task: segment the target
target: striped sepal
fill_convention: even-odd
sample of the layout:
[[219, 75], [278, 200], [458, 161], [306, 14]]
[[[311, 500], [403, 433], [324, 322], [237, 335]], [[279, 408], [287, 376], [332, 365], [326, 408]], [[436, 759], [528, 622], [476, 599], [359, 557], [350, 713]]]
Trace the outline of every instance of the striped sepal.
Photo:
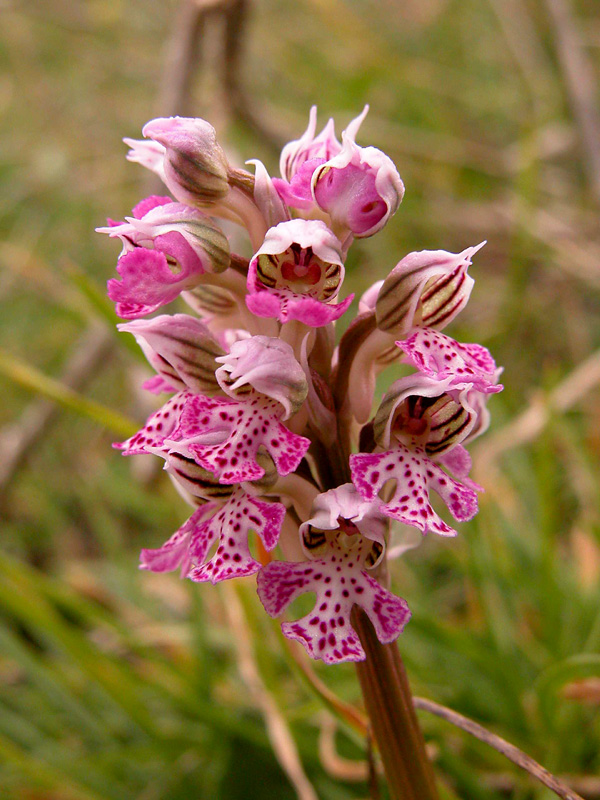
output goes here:
[[400, 337], [416, 325], [443, 328], [458, 314], [468, 300], [474, 282], [467, 273], [473, 254], [482, 247], [483, 243], [475, 247], [471, 247], [458, 254], [452, 254], [442, 250], [413, 252], [400, 261], [387, 277], [380, 290], [376, 304], [377, 325], [379, 329]]

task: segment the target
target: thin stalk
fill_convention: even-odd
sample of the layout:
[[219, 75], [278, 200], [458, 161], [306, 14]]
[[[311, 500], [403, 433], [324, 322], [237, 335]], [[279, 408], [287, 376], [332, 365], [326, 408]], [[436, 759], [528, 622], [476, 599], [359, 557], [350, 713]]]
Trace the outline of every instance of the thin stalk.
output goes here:
[[426, 752], [423, 736], [414, 709], [412, 696], [403, 663], [395, 644], [384, 645], [380, 643], [366, 613], [355, 605], [352, 612], [352, 624], [359, 636], [366, 654], [366, 660], [357, 664], [357, 671], [374, 736], [382, 759], [391, 798], [395, 800], [439, 800], [433, 769]]

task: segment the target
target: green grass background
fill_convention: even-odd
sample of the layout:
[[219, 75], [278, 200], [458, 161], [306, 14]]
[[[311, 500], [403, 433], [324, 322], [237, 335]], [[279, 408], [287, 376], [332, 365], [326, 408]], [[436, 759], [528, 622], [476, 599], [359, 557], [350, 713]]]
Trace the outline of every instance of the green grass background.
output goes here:
[[[599, 201], [558, 49], [559, 35], [545, 0], [306, 0], [255, 0], [245, 35], [243, 89], [249, 106], [273, 138], [294, 139], [304, 130], [310, 104], [319, 104], [320, 123], [335, 114], [339, 130], [369, 102], [372, 108], [358, 141], [380, 147], [394, 159], [406, 184], [405, 201], [383, 234], [352, 247], [346, 285], [359, 294], [412, 249], [443, 248], [454, 252], [487, 239], [471, 270], [476, 282], [470, 305], [448, 332], [462, 341], [482, 341], [504, 367], [505, 392], [491, 400], [492, 431], [477, 444], [475, 477], [486, 485], [479, 515], [451, 542], [432, 537], [392, 567], [394, 589], [408, 600], [414, 616], [399, 643], [415, 692], [462, 711], [524, 749], [555, 773], [572, 776], [586, 798], [600, 797], [600, 564], [598, 466], [600, 413], [597, 364], [600, 273]], [[159, 544], [185, 519], [186, 509], [156, 465], [123, 459], [109, 447], [117, 433], [84, 413], [62, 409], [3, 489], [0, 564], [0, 797], [14, 800], [185, 800], [189, 798], [292, 798], [296, 796], [270, 746], [261, 709], [244, 681], [229, 615], [233, 596], [220, 588], [137, 572], [138, 549]], [[90, 325], [114, 329], [100, 299], [116, 262], [116, 245], [92, 232], [108, 216], [121, 219], [145, 192], [143, 169], [125, 161], [122, 136], [139, 137], [143, 122], [162, 113], [157, 101], [164, 70], [165, 47], [178, 6], [175, 2], [100, 0], [21, 3], [6, 1], [0, 31], [0, 228], [0, 343], [3, 353], [57, 379]], [[250, 578], [236, 590], [262, 681], [289, 724], [306, 772], [321, 798], [367, 797], [367, 786], [335, 777], [317, 749], [324, 705], [293, 671], [273, 625], [260, 610]], [[493, 751], [430, 716], [420, 717], [448, 798], [542, 800], [552, 797]], [[207, 55], [190, 101], [194, 114], [212, 119], [237, 162], [259, 155], [276, 174], [277, 153], [249, 127], [226, 113], [213, 65], [220, 30], [217, 23], [206, 29]], [[152, 408], [137, 389], [145, 374], [142, 363], [117, 334], [84, 390], [85, 396], [139, 423]], [[36, 397], [4, 354], [0, 359], [0, 446], [24, 420]], [[600, 10], [596, 3], [567, 3], [596, 95], [600, 74]], [[360, 704], [354, 668], [348, 665], [315, 669], [340, 698]], [[366, 745], [341, 721], [336, 742], [343, 757], [364, 759]], [[515, 430], [514, 421], [530, 406], [549, 413], [539, 431], [530, 420]], [[575, 371], [575, 397], [562, 409], [560, 386]]]

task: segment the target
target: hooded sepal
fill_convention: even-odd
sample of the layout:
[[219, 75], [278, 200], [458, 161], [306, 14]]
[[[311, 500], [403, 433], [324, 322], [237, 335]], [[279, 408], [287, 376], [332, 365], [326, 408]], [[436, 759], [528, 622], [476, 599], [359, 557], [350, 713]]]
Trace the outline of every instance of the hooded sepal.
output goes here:
[[297, 219], [281, 223], [269, 230], [262, 245], [250, 261], [248, 276], [248, 294], [246, 301], [249, 309], [259, 317], [276, 317], [282, 323], [295, 319], [313, 327], [319, 327], [339, 318], [350, 305], [353, 295], [337, 306], [330, 303], [338, 296], [344, 276], [341, 244], [337, 238], [322, 221]]
[[301, 524], [299, 530], [301, 540], [305, 553], [312, 558], [318, 558], [329, 549], [330, 532], [343, 530], [347, 537], [358, 534], [371, 542], [371, 550], [365, 542], [363, 548], [363, 565], [370, 569], [376, 566], [383, 556], [389, 521], [379, 510], [381, 503], [378, 497], [373, 501], [365, 501], [351, 482], [320, 494], [314, 500], [310, 518]]
[[206, 120], [191, 118], [172, 117], [154, 119], [146, 124], [142, 131], [143, 135], [164, 147], [163, 171], [165, 184], [177, 199], [190, 205], [210, 205], [224, 198], [229, 192], [228, 174], [229, 164], [224, 152], [218, 143], [214, 129]]
[[311, 186], [314, 199], [320, 209], [330, 215], [336, 230], [347, 230], [357, 237], [369, 237], [380, 231], [397, 210], [404, 195], [404, 186], [391, 159], [375, 147], [360, 148], [348, 136], [343, 136], [344, 146], [341, 152], [328, 162], [317, 167], [313, 173]]
[[235, 399], [246, 396], [253, 390], [281, 404], [284, 410], [284, 419], [288, 418], [299, 410], [307, 396], [308, 386], [305, 374], [301, 366], [295, 358], [292, 347], [282, 340], [260, 335], [233, 342], [229, 353], [216, 359], [221, 364], [216, 373], [216, 378], [224, 392]]
[[472, 257], [486, 242], [470, 247], [456, 255], [442, 250], [413, 252], [404, 257], [389, 274], [380, 289], [376, 304], [377, 325], [379, 329], [400, 338], [415, 326], [434, 327], [441, 330], [462, 310], [468, 301], [474, 281], [467, 273]]

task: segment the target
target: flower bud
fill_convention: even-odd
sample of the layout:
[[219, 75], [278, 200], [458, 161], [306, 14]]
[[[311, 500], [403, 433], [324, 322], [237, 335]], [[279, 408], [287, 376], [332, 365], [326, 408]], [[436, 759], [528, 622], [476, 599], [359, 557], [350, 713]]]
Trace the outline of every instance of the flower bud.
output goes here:
[[164, 166], [164, 182], [179, 201], [194, 205], [206, 206], [221, 200], [229, 193], [228, 174], [229, 166], [226, 156], [217, 141], [214, 128], [202, 119], [171, 117], [152, 120], [144, 126], [142, 134], [165, 147]]
[[404, 186], [391, 159], [375, 147], [360, 148], [346, 132], [342, 136], [344, 145], [339, 154], [314, 170], [311, 183], [313, 196], [319, 208], [329, 214], [335, 227], [348, 230], [356, 237], [368, 237], [379, 231], [397, 210], [404, 194]]

